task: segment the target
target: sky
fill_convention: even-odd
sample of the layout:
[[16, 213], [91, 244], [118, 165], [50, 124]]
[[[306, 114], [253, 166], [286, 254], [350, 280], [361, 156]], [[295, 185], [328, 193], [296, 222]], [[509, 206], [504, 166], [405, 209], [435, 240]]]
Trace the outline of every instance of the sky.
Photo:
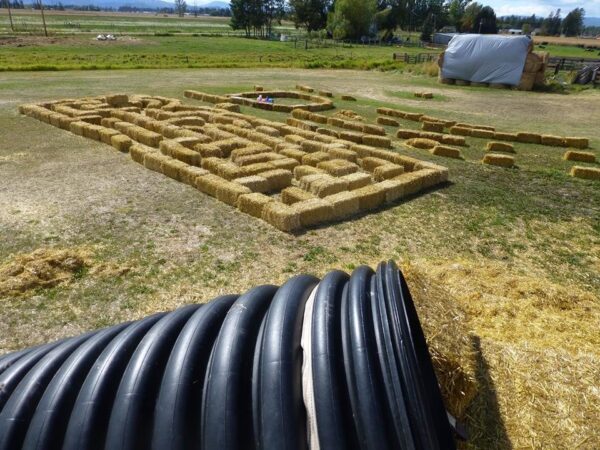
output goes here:
[[492, 6], [498, 16], [513, 15], [529, 15], [534, 14], [546, 17], [552, 11], [561, 8], [563, 17], [570, 11], [577, 7], [583, 7], [586, 11], [586, 17], [600, 17], [600, 0], [477, 0], [481, 4]]

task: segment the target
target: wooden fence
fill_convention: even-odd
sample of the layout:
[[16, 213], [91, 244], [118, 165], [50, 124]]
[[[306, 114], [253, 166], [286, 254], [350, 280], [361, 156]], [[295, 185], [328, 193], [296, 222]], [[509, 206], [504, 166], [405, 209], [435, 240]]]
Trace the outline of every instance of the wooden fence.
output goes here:
[[438, 54], [434, 53], [420, 53], [416, 54], [400, 53], [393, 53], [393, 59], [397, 61], [401, 61], [410, 64], [415, 64], [428, 62], [437, 61]]

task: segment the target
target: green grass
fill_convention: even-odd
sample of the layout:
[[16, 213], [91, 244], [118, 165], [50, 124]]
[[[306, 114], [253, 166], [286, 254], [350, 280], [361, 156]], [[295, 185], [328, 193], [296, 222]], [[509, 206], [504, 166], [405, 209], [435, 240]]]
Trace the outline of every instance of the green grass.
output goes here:
[[404, 64], [392, 60], [393, 49], [389, 47], [370, 47], [357, 45], [343, 47], [303, 49], [295, 46], [293, 42], [266, 41], [236, 37], [169, 36], [165, 37], [148, 36], [125, 39], [114, 42], [97, 42], [91, 36], [63, 38], [53, 45], [38, 44], [20, 47], [3, 46], [0, 50], [0, 71], [80, 70], [111, 69], [203, 68], [272, 67], [371, 69], [389, 70], [401, 68]]
[[587, 51], [583, 48], [575, 46], [569, 45], [544, 45], [546, 46], [535, 45], [535, 51], [542, 51], [549, 52], [551, 56], [556, 57], [586, 58], [598, 58], [600, 55], [600, 48], [597, 48], [591, 51]]

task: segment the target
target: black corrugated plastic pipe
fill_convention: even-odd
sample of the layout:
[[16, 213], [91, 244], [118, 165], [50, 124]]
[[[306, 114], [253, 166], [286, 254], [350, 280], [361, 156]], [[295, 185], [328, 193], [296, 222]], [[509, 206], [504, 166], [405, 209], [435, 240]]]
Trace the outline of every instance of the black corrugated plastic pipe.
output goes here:
[[0, 450], [170, 449], [233, 450], [318, 450], [455, 449], [455, 444], [420, 323], [407, 284], [394, 262], [381, 263], [375, 272], [367, 267], [359, 267], [350, 275], [336, 270], [320, 279], [302, 274], [280, 286], [259, 286], [242, 295], [222, 296], [204, 305], [188, 305], [177, 310], [9, 354], [0, 357]]

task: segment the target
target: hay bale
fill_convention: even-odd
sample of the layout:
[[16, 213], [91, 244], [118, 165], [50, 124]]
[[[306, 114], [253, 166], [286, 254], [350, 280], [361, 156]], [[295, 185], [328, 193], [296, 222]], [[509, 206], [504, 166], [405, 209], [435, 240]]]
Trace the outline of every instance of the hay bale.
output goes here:
[[356, 164], [343, 159], [333, 159], [328, 161], [324, 161], [317, 164], [317, 168], [321, 169], [333, 176], [338, 177], [356, 172], [359, 168]]
[[385, 191], [385, 203], [391, 203], [397, 201], [405, 196], [405, 183], [398, 179], [387, 179], [376, 183]]
[[174, 141], [169, 141], [167, 145], [163, 145], [161, 141], [161, 151], [166, 154], [187, 164], [195, 166], [201, 166], [201, 157], [199, 153], [193, 150], [191, 150], [178, 143]]
[[321, 90], [319, 90], [318, 93], [320, 96], [329, 97], [333, 97], [333, 93], [329, 91]]
[[559, 136], [549, 135], [542, 135], [541, 138], [541, 143], [542, 145], [558, 147], [564, 147], [566, 143], [564, 138]]
[[207, 175], [211, 173], [206, 170], [199, 167], [184, 164], [184, 166], [181, 166], [179, 170], [179, 179], [184, 183], [194, 187], [196, 186], [196, 179], [201, 176]]
[[583, 162], [592, 163], [596, 163], [596, 158], [594, 154], [590, 152], [583, 152], [570, 150], [565, 153], [563, 158], [566, 160]]
[[70, 132], [76, 135], [83, 136], [84, 132], [84, 127], [88, 126], [87, 125], [86, 122], [78, 121], [74, 121], [76, 122], [71, 122], [69, 128]]
[[268, 196], [261, 193], [252, 193], [248, 194], [243, 194], [238, 197], [237, 208], [242, 212], [258, 218], [262, 218], [263, 211], [265, 206], [269, 203], [274, 201], [274, 199]]
[[143, 165], [148, 169], [157, 172], [162, 173], [162, 163], [171, 158], [159, 152], [153, 152], [151, 153], [146, 153], [144, 156]]
[[318, 152], [323, 151], [324, 147], [323, 143], [318, 141], [308, 140], [303, 140], [300, 145], [303, 151], [310, 153]]
[[515, 142], [518, 141], [518, 137], [516, 133], [499, 132], [495, 132], [494, 135], [494, 139], [498, 140]]
[[515, 153], [514, 145], [502, 142], [488, 142], [486, 147], [486, 151], [491, 152], [496, 152]]
[[304, 85], [298, 85], [297, 83], [296, 88], [297, 89], [301, 91], [310, 93], [314, 92], [314, 89], [311, 87]]
[[112, 129], [103, 127], [100, 131], [99, 129], [100, 140], [104, 143], [109, 145], [113, 145], [112, 144], [111, 140], [113, 136], [120, 134], [117, 130]]
[[565, 146], [571, 147], [579, 149], [585, 149], [589, 147], [589, 140], [588, 138], [576, 137], [566, 137], [564, 138], [565, 144]]
[[303, 156], [307, 155], [307, 152], [301, 150], [296, 148], [284, 148], [281, 150], [279, 150], [279, 153], [289, 158], [292, 158], [299, 162], [301, 162]]
[[372, 172], [379, 166], [389, 164], [389, 161], [381, 158], [373, 157], [365, 157], [358, 161], [359, 162], [362, 168], [367, 171]]
[[210, 173], [205, 175], [197, 177], [195, 181], [195, 187], [202, 192], [216, 198], [218, 188], [225, 180], [218, 176]]
[[201, 161], [201, 167], [206, 170], [207, 170], [212, 173], [217, 173], [218, 167], [225, 162], [223, 159], [214, 157], [211, 157], [207, 158], [203, 158]]
[[436, 122], [430, 122], [426, 121], [422, 123], [422, 129], [425, 131], [429, 131], [443, 133], [444, 129], [444, 128], [443, 124]]
[[356, 101], [356, 98], [352, 96], [348, 95], [341, 95], [341, 100], [346, 101]]
[[467, 136], [471, 136], [473, 129], [471, 128], [463, 127], [458, 125], [454, 125], [456, 126], [451, 127], [449, 131], [451, 135]]
[[522, 143], [541, 144], [541, 135], [536, 133], [520, 132], [518, 133], [517, 134], [517, 141]]
[[216, 174], [226, 180], [230, 181], [236, 178], [239, 178], [244, 176], [243, 168], [232, 162], [227, 160], [222, 160], [216, 167]]
[[380, 206], [385, 200], [386, 193], [384, 187], [378, 184], [373, 184], [351, 191], [357, 197], [359, 204], [359, 209], [362, 211], [366, 211], [374, 209]]
[[253, 192], [264, 193], [268, 192], [270, 187], [267, 179], [261, 176], [255, 175], [251, 176], [238, 178], [233, 179], [233, 181], [239, 184], [248, 188]]
[[321, 198], [348, 190], [348, 185], [346, 181], [341, 178], [337, 178], [327, 175], [315, 175], [302, 178], [301, 181], [301, 185], [308, 191]]
[[470, 136], [478, 138], [489, 139], [493, 139], [495, 134], [493, 131], [482, 129], [472, 129], [471, 132]]
[[194, 146], [194, 150], [199, 154], [202, 159], [215, 157], [218, 158], [223, 158], [224, 156], [221, 148], [211, 143], [202, 143]]
[[371, 184], [372, 180], [371, 176], [369, 174], [361, 172], [354, 173], [342, 176], [340, 179], [346, 182], [348, 187], [346, 188], [351, 191], [358, 189]]
[[264, 162], [273, 161], [268, 151], [264, 153], [260, 153], [243, 156], [236, 157], [233, 161], [240, 166], [246, 166], [252, 164]]
[[388, 137], [371, 135], [362, 135], [362, 144], [376, 147], [387, 148], [391, 148], [391, 141]]
[[259, 173], [262, 177], [266, 178], [269, 186], [269, 191], [277, 192], [291, 185], [292, 177], [293, 176], [291, 171], [283, 169], [273, 169], [265, 171]]
[[264, 90], [263, 86], [258, 85], [254, 85], [254, 91], [259, 92], [265, 91]]
[[280, 132], [276, 129], [272, 127], [268, 126], [259, 126], [255, 128], [256, 131], [274, 137], [280, 137]]
[[420, 138], [414, 138], [406, 141], [406, 145], [408, 145], [415, 148], [421, 149], [430, 150], [434, 148], [438, 145], [438, 142], [430, 139]]
[[262, 144], [252, 144], [249, 146], [233, 150], [230, 155], [231, 160], [237, 163], [239, 159], [249, 156], [272, 152], [272, 149]]
[[461, 136], [456, 136], [444, 134], [445, 135], [442, 135], [440, 139], [441, 143], [451, 145], [463, 146], [468, 147], [468, 145], [465, 138]]
[[320, 198], [314, 198], [305, 200], [295, 203], [292, 207], [295, 212], [299, 215], [300, 222], [302, 227], [308, 227], [331, 220], [333, 216], [333, 207], [329, 202]]
[[381, 181], [391, 179], [396, 177], [404, 173], [404, 167], [402, 166], [391, 163], [386, 164], [375, 167], [373, 172], [373, 176], [376, 181]]
[[125, 153], [129, 151], [133, 143], [133, 140], [127, 136], [122, 134], [116, 134], [111, 137], [110, 144], [117, 150]]
[[570, 172], [571, 176], [583, 179], [592, 180], [600, 180], [600, 169], [596, 168], [580, 166], [573, 166]]
[[404, 196], [408, 196], [413, 195], [417, 193], [422, 190], [423, 186], [423, 180], [419, 171], [407, 172], [394, 179], [400, 183], [396, 189], [402, 189]]
[[272, 160], [271, 163], [276, 169], [284, 169], [289, 171], [293, 171], [294, 168], [300, 164], [298, 161], [292, 158], [284, 158], [280, 159]]
[[361, 131], [366, 134], [380, 136], [385, 136], [386, 134], [386, 130], [382, 127], [378, 125], [368, 124], [362, 124]]
[[505, 155], [495, 154], [488, 154], [484, 156], [482, 162], [485, 164], [498, 166], [508, 168], [512, 168], [515, 162], [514, 157], [509, 156]]
[[321, 162], [332, 159], [328, 152], [319, 151], [318, 152], [306, 154], [302, 159], [302, 165], [317, 166]]
[[143, 165], [144, 161], [144, 158], [147, 153], [153, 153], [157, 150], [143, 145], [135, 143], [131, 145], [129, 149], [129, 153], [131, 157], [131, 159], [138, 163]]
[[298, 108], [291, 110], [291, 114], [294, 118], [302, 120], [309, 120], [311, 116], [311, 112], [304, 109]]
[[396, 133], [396, 137], [399, 138], [404, 139], [408, 139], [419, 138], [421, 134], [420, 132], [415, 130], [409, 129], [398, 129]]
[[135, 139], [142, 144], [157, 148], [160, 142], [163, 138], [163, 135], [141, 128], [136, 131]]
[[249, 194], [253, 192], [247, 187], [232, 181], [227, 181], [223, 180], [217, 187], [216, 194], [216, 198], [221, 201], [225, 203], [233, 206], [237, 206], [238, 198], [242, 195]]
[[162, 161], [161, 168], [161, 172], [165, 175], [177, 181], [181, 181], [180, 173], [185, 167], [189, 167], [189, 165], [183, 162], [173, 158], [169, 158]]
[[328, 150], [329, 155], [334, 159], [342, 159], [356, 164], [357, 158], [357, 154], [355, 151], [343, 148], [332, 148]]
[[295, 179], [299, 180], [306, 176], [311, 175], [318, 174], [322, 174], [326, 173], [322, 170], [315, 167], [310, 166], [306, 165], [301, 165], [296, 167], [295, 167], [293, 171], [294, 177]]
[[348, 131], [341, 131], [339, 134], [341, 139], [360, 144], [363, 142], [363, 134], [358, 132]]
[[323, 115], [312, 113], [310, 113], [309, 120], [322, 124], [327, 124], [328, 117]]
[[359, 200], [355, 193], [348, 191], [344, 191], [325, 197], [323, 200], [329, 203], [332, 207], [331, 214], [331, 220], [337, 220], [344, 219], [357, 214], [360, 208]]
[[83, 127], [83, 136], [89, 139], [100, 141], [100, 131], [101, 127], [100, 126], [88, 124], [87, 126]]
[[276, 228], [285, 232], [291, 232], [300, 229], [301, 225], [299, 215], [293, 207], [276, 201], [266, 203], [263, 207], [262, 219]]
[[399, 126], [399, 122], [396, 120], [389, 117], [384, 117], [381, 116], [377, 117], [376, 122], [381, 125], [388, 126], [392, 126], [396, 127]]
[[296, 186], [292, 186], [286, 188], [281, 191], [281, 201], [287, 205], [291, 205], [295, 203], [315, 198], [317, 197], [313, 194]]
[[436, 145], [430, 152], [435, 155], [440, 156], [458, 159], [462, 159], [461, 151], [459, 149], [452, 147], [441, 145]]
[[323, 135], [329, 136], [335, 138], [339, 138], [339, 134], [337, 131], [326, 128], [317, 128], [316, 132]]
[[124, 94], [110, 94], [105, 96], [105, 100], [107, 104], [113, 107], [119, 107], [127, 105], [129, 103], [129, 99], [128, 95]]

